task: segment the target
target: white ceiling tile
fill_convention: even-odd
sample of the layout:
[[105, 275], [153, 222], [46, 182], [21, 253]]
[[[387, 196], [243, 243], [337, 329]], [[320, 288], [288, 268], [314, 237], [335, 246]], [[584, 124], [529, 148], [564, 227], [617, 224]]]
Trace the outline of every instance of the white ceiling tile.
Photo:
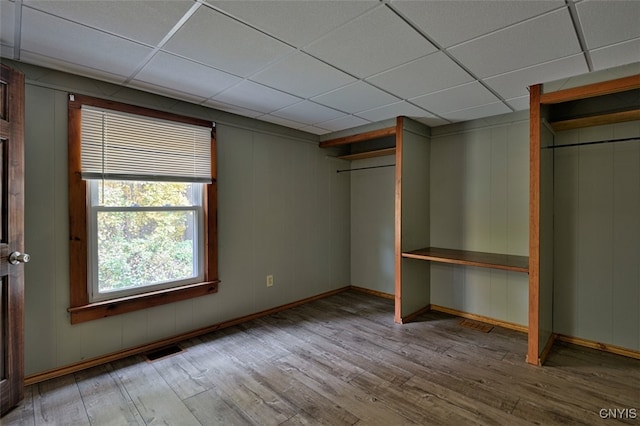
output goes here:
[[293, 51], [292, 48], [258, 31], [252, 29], [207, 7], [200, 7], [185, 24], [166, 44], [164, 49], [176, 54], [236, 75], [245, 77], [255, 72], [281, 57]]
[[227, 1], [217, 1], [207, 0], [208, 3], [251, 25], [268, 33], [279, 39], [300, 48], [379, 4], [379, 0], [341, 1], [239, 1], [235, 0]]
[[400, 116], [415, 117], [434, 117], [422, 109], [405, 101], [402, 101], [397, 103], [388, 105], [357, 113], [356, 115], [369, 121], [376, 122]]
[[297, 52], [251, 77], [252, 80], [303, 98], [308, 98], [356, 81], [356, 79], [302, 52]]
[[297, 122], [292, 120], [288, 120], [284, 118], [275, 116], [273, 115], [268, 114], [257, 117], [259, 120], [268, 122], [280, 125], [289, 128], [298, 129], [306, 126], [306, 124]]
[[442, 115], [449, 112], [461, 110], [497, 102], [499, 99], [478, 82], [471, 82], [463, 85], [410, 99], [411, 102], [435, 114]]
[[442, 115], [443, 117], [454, 122], [465, 121], [507, 113], [511, 112], [511, 109], [501, 102], [497, 102], [489, 104], [443, 114]]
[[371, 83], [402, 98], [407, 98], [429, 93], [456, 86], [474, 80], [470, 75], [442, 52], [437, 52], [390, 70], [371, 77], [366, 80]]
[[628, 1], [619, 0], [615, 1], [590, 0], [586, 0], [576, 4], [576, 7], [586, 43], [588, 49], [593, 49], [640, 37], [640, 1], [636, 0]]
[[329, 130], [313, 126], [304, 126], [299, 129], [299, 130], [318, 135], [322, 135], [327, 134], [332, 132]]
[[162, 40], [194, 3], [187, 0], [121, 1], [98, 0], [86, 1], [52, 0], [23, 0], [23, 4], [73, 21], [127, 38], [155, 46]]
[[541, 63], [580, 53], [581, 51], [568, 9], [563, 9], [511, 27], [454, 47], [450, 51], [457, 59], [480, 78], [492, 76]]
[[449, 47], [454, 45], [525, 20], [565, 5], [564, 0], [500, 1], [491, 0], [461, 1], [437, 1], [393, 0], [391, 5], [414, 23], [426, 33], [437, 43], [444, 47]]
[[196, 94], [188, 93], [169, 87], [164, 86], [160, 86], [150, 83], [138, 80], [132, 80], [127, 83], [127, 87], [136, 89], [169, 97], [173, 99], [177, 99], [193, 103], [199, 104], [205, 101], [207, 98]]
[[320, 122], [326, 121], [340, 117], [344, 115], [343, 113], [319, 104], [309, 101], [302, 101], [279, 110], [272, 113], [273, 115], [306, 124], [314, 124]]
[[362, 78], [378, 73], [436, 51], [436, 48], [385, 6], [381, 6], [376, 9], [359, 17], [306, 47], [304, 50], [319, 58], [324, 60], [338, 68]]
[[77, 64], [86, 69], [96, 69], [95, 76], [106, 73], [129, 76], [135, 69], [152, 50], [142, 45], [70, 22], [29, 8], [23, 8], [22, 15], [22, 27], [21, 50], [73, 64]]
[[424, 124], [430, 127], [435, 127], [443, 125], [450, 124], [451, 122], [438, 117], [432, 116], [429, 116], [425, 117], [416, 117], [414, 118], [415, 120]]
[[524, 96], [515, 98], [507, 99], [506, 101], [513, 109], [517, 111], [528, 110], [530, 107], [530, 98], [527, 94], [527, 96]]
[[[405, 115], [431, 126], [529, 108], [526, 86], [542, 82], [563, 87], [592, 79], [616, 78], [621, 69], [640, 73], [640, 26], [637, 19], [640, 1], [568, 0], [454, 0], [442, 1], [368, 0], [351, 1], [317, 0], [298, 1], [282, 0], [255, 1], [173, 0], [141, 1], [113, 0], [74, 1], [64, 0], [0, 0], [0, 56], [13, 59], [16, 5], [22, 4], [20, 61], [93, 78], [93, 84], [115, 83], [134, 99], [134, 88], [180, 100], [320, 134]], [[569, 11], [574, 5], [593, 66], [599, 73], [588, 73]], [[178, 24], [185, 24], [157, 51], [150, 47], [165, 39]], [[439, 51], [427, 39], [447, 48], [446, 52]]]
[[300, 101], [301, 99], [250, 81], [245, 81], [213, 97], [213, 100], [238, 106], [244, 108], [265, 113], [269, 113]]
[[208, 99], [203, 105], [222, 111], [229, 112], [235, 114], [244, 116], [252, 118], [256, 118], [263, 115], [264, 113], [259, 111], [255, 111], [247, 108], [243, 108], [235, 105], [229, 104], [211, 99]]
[[183, 59], [164, 52], [158, 52], [134, 78], [137, 80], [168, 88], [180, 88], [181, 91], [199, 96], [205, 99], [211, 97], [227, 88], [242, 81], [240, 78], [189, 60]]
[[534, 84], [547, 82], [574, 75], [585, 73], [589, 71], [583, 54], [579, 54], [518, 70], [485, 79], [483, 81], [493, 89], [505, 99], [528, 95], [528, 87]]
[[338, 131], [360, 126], [371, 122], [355, 116], [350, 115], [346, 115], [342, 117], [321, 123], [315, 125], [315, 127], [323, 128], [327, 130], [334, 131]]
[[311, 100], [347, 113], [354, 113], [384, 105], [398, 102], [399, 99], [372, 86], [362, 81], [357, 82], [328, 93], [318, 96]]
[[15, 22], [15, 10], [14, 3], [4, 0], [0, 0], [0, 44], [4, 46], [13, 46], [14, 42]]
[[578, 87], [591, 84], [627, 77], [634, 75], [640, 74], [640, 62], [637, 62], [613, 68], [609, 68], [595, 72], [573, 76], [544, 84], [542, 90], [543, 93], [548, 93], [561, 90]]
[[600, 70], [633, 63], [640, 63], [640, 38], [635, 39], [594, 50], [590, 52], [594, 70]]
[[[107, 71], [84, 66], [77, 63], [72, 63], [56, 58], [54, 58], [24, 50], [21, 50], [20, 61], [26, 63], [40, 66], [47, 69], [59, 70], [70, 74], [60, 78], [69, 78], [70, 82], [73, 81], [73, 74], [86, 77], [105, 82], [119, 84], [123, 84], [126, 80], [126, 76], [119, 74], [113, 74]], [[71, 83], [69, 87], [73, 87], [74, 83]]]

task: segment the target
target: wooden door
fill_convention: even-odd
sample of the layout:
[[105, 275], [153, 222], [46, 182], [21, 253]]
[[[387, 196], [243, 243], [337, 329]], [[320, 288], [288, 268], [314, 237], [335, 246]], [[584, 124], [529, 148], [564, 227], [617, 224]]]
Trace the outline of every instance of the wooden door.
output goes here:
[[19, 403], [23, 396], [24, 368], [23, 355], [24, 264], [29, 258], [19, 253], [24, 253], [24, 117], [24, 75], [0, 63], [1, 68], [0, 81], [0, 213], [0, 351], [0, 417]]

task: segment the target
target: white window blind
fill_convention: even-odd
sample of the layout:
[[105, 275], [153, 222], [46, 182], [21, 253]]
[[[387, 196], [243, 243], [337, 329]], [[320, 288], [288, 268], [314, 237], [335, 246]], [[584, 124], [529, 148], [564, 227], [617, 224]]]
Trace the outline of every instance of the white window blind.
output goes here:
[[211, 128], [106, 109], [82, 105], [81, 147], [82, 179], [107, 179], [157, 181], [201, 182], [211, 183]]

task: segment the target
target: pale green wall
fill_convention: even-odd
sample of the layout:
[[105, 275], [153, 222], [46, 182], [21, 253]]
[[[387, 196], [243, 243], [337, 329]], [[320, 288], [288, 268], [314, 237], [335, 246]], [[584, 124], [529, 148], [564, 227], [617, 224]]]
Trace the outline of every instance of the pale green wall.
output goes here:
[[[355, 171], [350, 173], [351, 183], [351, 285], [358, 286], [389, 294], [394, 294], [394, 288], [395, 194], [395, 166]], [[351, 168], [372, 167], [395, 164], [395, 155], [353, 161], [349, 164]]]
[[[325, 151], [318, 148], [316, 136], [117, 86], [42, 68], [6, 61], [27, 74], [25, 160], [26, 173], [25, 245], [33, 260], [26, 266], [25, 299], [25, 374], [30, 375], [147, 343], [350, 285], [350, 177], [336, 172], [336, 160], [328, 159]], [[217, 121], [219, 173], [219, 266], [221, 283], [217, 294], [75, 325], [70, 324], [67, 310], [69, 301], [67, 159], [67, 91], [114, 99]], [[275, 286], [266, 288], [266, 274], [274, 274]]]
[[[351, 285], [389, 294], [394, 294], [394, 245], [395, 233], [394, 226], [395, 206], [395, 167], [386, 167], [340, 174], [349, 177], [351, 186], [350, 213], [351, 232], [350, 237], [350, 267]], [[396, 119], [390, 119], [320, 136], [322, 141], [360, 134], [367, 132], [396, 126]], [[395, 155], [350, 161], [335, 160], [335, 171], [345, 169], [395, 164]], [[339, 149], [333, 152], [328, 151], [327, 156], [335, 156], [339, 154]]]
[[[529, 139], [527, 111], [495, 117], [433, 128], [431, 139], [431, 246], [528, 256]], [[528, 275], [524, 273], [433, 263], [431, 267], [431, 303], [526, 326], [528, 322]]]
[[635, 141], [602, 144], [554, 149], [554, 196], [555, 200], [554, 223], [554, 332], [640, 351], [640, 201], [640, 121], [561, 132], [555, 136], [555, 145], [634, 137]]

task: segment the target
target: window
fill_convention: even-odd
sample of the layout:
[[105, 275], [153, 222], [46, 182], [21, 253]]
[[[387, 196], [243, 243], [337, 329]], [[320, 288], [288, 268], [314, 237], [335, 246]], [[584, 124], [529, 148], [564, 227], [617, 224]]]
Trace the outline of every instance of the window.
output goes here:
[[92, 302], [148, 292], [152, 289], [161, 289], [203, 281], [204, 276], [202, 264], [202, 183], [144, 182], [118, 180], [88, 180], [88, 197], [90, 201], [88, 220], [90, 300]]
[[217, 200], [215, 152], [215, 134], [210, 122], [134, 106], [71, 94], [69, 102], [69, 176], [71, 305], [69, 309], [72, 324], [217, 292]]

